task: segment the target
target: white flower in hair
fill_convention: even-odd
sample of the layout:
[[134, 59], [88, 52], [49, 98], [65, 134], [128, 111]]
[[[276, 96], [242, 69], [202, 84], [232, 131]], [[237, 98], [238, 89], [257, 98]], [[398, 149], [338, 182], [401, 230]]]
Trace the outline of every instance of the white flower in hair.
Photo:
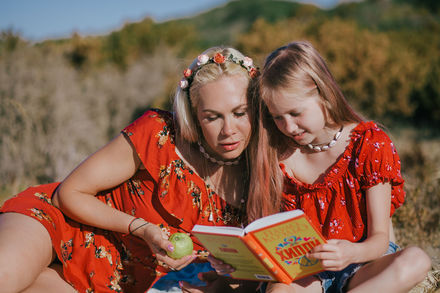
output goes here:
[[183, 89], [187, 88], [188, 86], [189, 85], [187, 80], [186, 79], [182, 79], [180, 82], [180, 88]]
[[252, 59], [248, 57], [244, 57], [243, 60], [243, 65], [247, 67], [249, 67], [253, 66], [253, 61]]
[[198, 60], [197, 65], [199, 66], [205, 64], [209, 61], [209, 56], [205, 54], [202, 54], [198, 56]]

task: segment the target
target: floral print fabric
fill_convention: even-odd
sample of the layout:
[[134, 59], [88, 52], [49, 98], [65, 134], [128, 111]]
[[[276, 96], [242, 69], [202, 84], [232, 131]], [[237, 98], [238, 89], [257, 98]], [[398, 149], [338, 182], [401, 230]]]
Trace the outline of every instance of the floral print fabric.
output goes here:
[[[177, 232], [189, 232], [195, 224], [214, 225], [237, 225], [238, 219], [234, 216], [237, 211], [206, 186], [204, 181], [194, 171], [187, 167], [181, 158], [176, 154], [174, 142], [174, 127], [171, 113], [158, 110], [149, 110], [145, 114], [123, 130], [123, 134], [128, 138], [138, 153], [144, 168], [140, 169], [133, 177], [115, 188], [99, 193], [96, 197], [106, 204], [136, 217], [141, 217], [150, 222], [158, 225], [168, 235]], [[50, 235], [59, 260], [62, 261], [64, 278], [79, 292], [146, 292], [156, 280], [167, 273], [167, 269], [159, 266], [148, 246], [144, 241], [136, 237], [100, 229], [81, 224], [66, 217], [51, 204], [51, 197], [59, 183], [52, 183], [29, 188], [5, 202], [0, 212], [17, 212], [33, 217], [46, 227]], [[207, 253], [193, 237], [194, 247], [202, 255]], [[215, 216], [212, 222], [208, 220], [211, 210]], [[195, 261], [206, 261], [202, 258]]]
[[396, 209], [403, 204], [405, 195], [403, 188], [404, 181], [401, 175], [401, 163], [395, 147], [389, 137], [374, 122], [362, 122], [353, 129], [350, 142], [341, 156], [318, 181], [312, 184], [304, 183], [288, 175], [283, 164], [280, 165], [285, 177], [284, 200], [284, 209], [288, 210], [295, 209], [302, 209], [327, 239], [344, 239], [354, 242], [359, 241], [366, 237], [367, 214], [366, 209], [365, 190], [379, 183], [389, 182], [392, 187], [390, 217]]

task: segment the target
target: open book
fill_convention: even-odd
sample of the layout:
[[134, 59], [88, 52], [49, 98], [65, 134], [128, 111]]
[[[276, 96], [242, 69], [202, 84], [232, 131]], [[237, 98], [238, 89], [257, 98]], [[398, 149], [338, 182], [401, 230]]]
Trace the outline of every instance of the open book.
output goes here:
[[265, 281], [276, 281], [288, 284], [297, 279], [323, 271], [320, 261], [305, 257], [306, 253], [316, 246], [326, 242], [323, 236], [313, 225], [307, 216], [300, 210], [294, 210], [275, 214], [261, 218], [251, 223], [243, 229], [235, 227], [195, 225], [191, 232], [213, 256], [233, 266], [236, 270], [231, 274], [232, 278]]

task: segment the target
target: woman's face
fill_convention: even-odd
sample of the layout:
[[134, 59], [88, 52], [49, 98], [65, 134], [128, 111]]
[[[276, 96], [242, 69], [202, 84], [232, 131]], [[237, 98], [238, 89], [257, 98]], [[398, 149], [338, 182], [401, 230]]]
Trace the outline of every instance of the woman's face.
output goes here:
[[197, 106], [197, 118], [201, 127], [205, 142], [204, 143], [209, 153], [224, 160], [231, 160], [236, 158], [241, 155], [246, 148], [249, 142], [251, 134], [251, 122], [247, 99], [247, 93], [248, 81], [246, 77], [239, 75], [233, 75], [231, 76], [224, 76], [217, 80], [204, 85], [199, 90], [199, 100]]

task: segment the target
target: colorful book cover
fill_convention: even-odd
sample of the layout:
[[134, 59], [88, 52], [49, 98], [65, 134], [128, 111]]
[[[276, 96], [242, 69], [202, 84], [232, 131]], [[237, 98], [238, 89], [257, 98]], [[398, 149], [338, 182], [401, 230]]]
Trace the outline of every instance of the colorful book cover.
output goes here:
[[326, 241], [317, 229], [315, 229], [305, 214], [299, 210], [294, 211], [283, 212], [256, 220], [243, 229], [234, 227], [196, 225], [193, 229], [193, 233], [210, 252], [214, 256], [233, 266], [236, 270], [231, 274], [233, 278], [266, 281], [276, 281], [289, 283], [293, 280], [313, 274], [323, 270], [318, 260], [305, 257], [306, 252]]
[[304, 214], [294, 219], [276, 224], [257, 230], [248, 232], [244, 239], [252, 237], [269, 255], [272, 259], [282, 267], [291, 278], [296, 279], [311, 275], [323, 270], [320, 261], [316, 259], [308, 258], [304, 255], [314, 247], [326, 242], [324, 238], [319, 231], [315, 229], [306, 216]]

